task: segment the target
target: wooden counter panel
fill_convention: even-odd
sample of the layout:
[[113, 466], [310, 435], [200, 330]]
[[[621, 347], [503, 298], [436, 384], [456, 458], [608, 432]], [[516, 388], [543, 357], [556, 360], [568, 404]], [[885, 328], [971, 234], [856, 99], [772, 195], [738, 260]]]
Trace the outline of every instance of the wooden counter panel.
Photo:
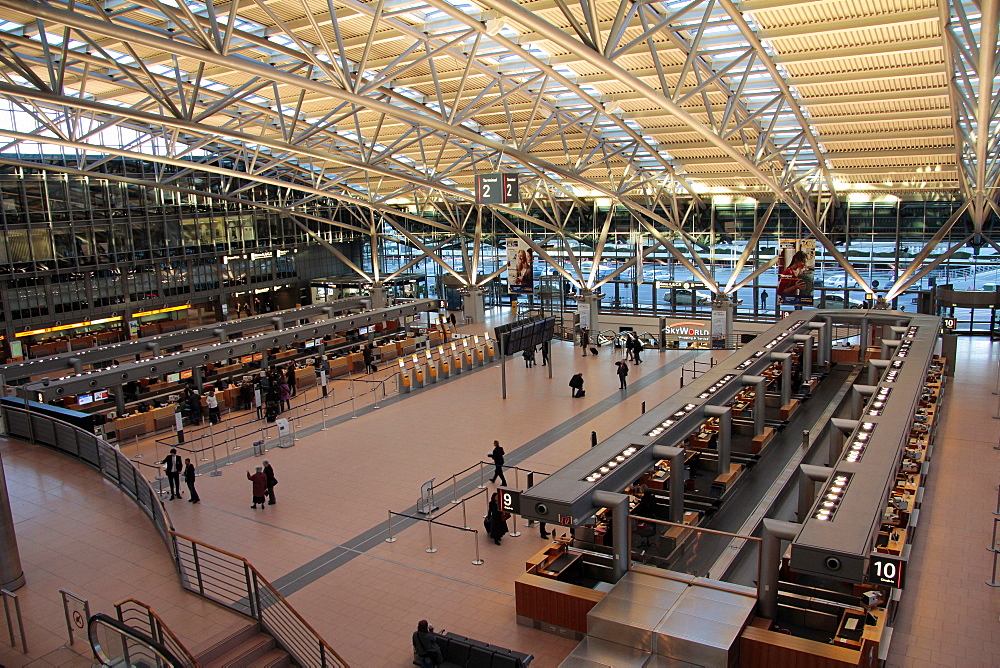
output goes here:
[[587, 633], [587, 613], [605, 596], [604, 592], [562, 582], [546, 577], [525, 573], [515, 579], [516, 613], [521, 616], [577, 631], [583, 633]]
[[740, 645], [740, 668], [773, 668], [777, 666], [784, 668], [856, 668], [861, 665], [862, 657], [861, 652], [759, 628], [751, 625], [745, 628], [741, 636]]

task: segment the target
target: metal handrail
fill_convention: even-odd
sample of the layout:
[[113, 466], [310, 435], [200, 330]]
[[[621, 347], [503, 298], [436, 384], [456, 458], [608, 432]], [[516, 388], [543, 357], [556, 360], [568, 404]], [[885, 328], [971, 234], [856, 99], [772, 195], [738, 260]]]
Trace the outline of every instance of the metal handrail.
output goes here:
[[[177, 568], [182, 585], [187, 589], [257, 620], [265, 630], [303, 666], [323, 668], [330, 666], [346, 668], [348, 665], [257, 571], [252, 565], [243, 558], [176, 533], [162, 503], [150, 484], [141, 474], [136, 464], [103, 439], [71, 424], [18, 407], [0, 404], [0, 409], [7, 434], [54, 448], [95, 468], [130, 496], [151, 519], [164, 540]], [[239, 577], [216, 582], [213, 578], [219, 566], [225, 566], [215, 555], [222, 555], [240, 562]], [[178, 553], [178, 538], [189, 543], [194, 554], [193, 573], [188, 571], [184, 555]], [[198, 549], [217, 560], [203, 568], [197, 553]], [[205, 590], [206, 585], [231, 594], [228, 598]], [[299, 637], [305, 637], [313, 647], [303, 647]], [[192, 575], [196, 576], [197, 588], [191, 587]], [[115, 625], [120, 623], [108, 617]], [[240, 600], [248, 601], [237, 606]]]
[[[98, 613], [90, 617], [88, 624], [88, 638], [95, 656], [106, 666], [122, 665], [149, 666], [157, 668], [188, 668], [187, 664], [173, 656], [170, 650], [146, 634], [102, 613]], [[105, 629], [113, 633], [120, 645], [121, 652], [112, 652], [106, 643], [102, 643], [99, 634], [99, 629]]]
[[170, 531], [182, 584], [187, 589], [256, 620], [300, 665], [320, 668], [333, 667], [347, 667], [348, 665], [254, 567], [243, 557], [212, 546], [192, 538]]
[[133, 462], [107, 441], [76, 426], [51, 417], [33, 413], [23, 408], [4, 404], [1, 408], [6, 434], [57, 449], [93, 467], [131, 497], [150, 518], [173, 556], [171, 543], [168, 537], [173, 526], [158, 495]]
[[187, 667], [200, 668], [200, 664], [180, 640], [148, 605], [134, 598], [129, 598], [115, 604], [118, 620], [128, 626], [144, 633], [164, 646]]
[[[11, 646], [15, 647], [15, 640], [14, 621], [16, 620], [19, 636], [24, 654], [28, 654], [28, 648], [26, 635], [24, 629], [24, 623], [18, 596], [6, 589], [0, 589], [0, 598], [2, 598], [8, 633]], [[12, 618], [9, 606], [7, 601], [13, 601], [14, 613], [14, 617]]]

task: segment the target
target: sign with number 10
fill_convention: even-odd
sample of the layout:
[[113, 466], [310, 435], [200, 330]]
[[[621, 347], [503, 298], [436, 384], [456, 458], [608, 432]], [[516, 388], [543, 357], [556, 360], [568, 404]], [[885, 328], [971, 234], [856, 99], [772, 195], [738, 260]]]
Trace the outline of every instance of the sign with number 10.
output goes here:
[[869, 582], [901, 589], [904, 588], [906, 560], [896, 556], [879, 553], [873, 553], [870, 557], [868, 576]]

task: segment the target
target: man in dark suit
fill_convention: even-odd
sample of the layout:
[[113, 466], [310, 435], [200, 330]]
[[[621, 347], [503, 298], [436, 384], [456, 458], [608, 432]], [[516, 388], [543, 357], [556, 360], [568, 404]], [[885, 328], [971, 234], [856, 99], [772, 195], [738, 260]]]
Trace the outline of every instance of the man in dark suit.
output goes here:
[[171, 448], [170, 453], [161, 463], [165, 465], [170, 488], [170, 500], [181, 497], [180, 482], [180, 477], [182, 470], [182, 458], [177, 453], [176, 448]]
[[200, 498], [195, 488], [195, 484], [196, 472], [195, 467], [189, 458], [186, 458], [183, 473], [185, 482], [190, 492], [190, 497], [189, 502], [196, 503], [196, 504], [200, 502]]
[[505, 453], [498, 440], [495, 440], [493, 449], [489, 456], [493, 459], [495, 466], [495, 471], [493, 476], [489, 482], [494, 483], [499, 476], [503, 486], [508, 486], [503, 472], [504, 458]]

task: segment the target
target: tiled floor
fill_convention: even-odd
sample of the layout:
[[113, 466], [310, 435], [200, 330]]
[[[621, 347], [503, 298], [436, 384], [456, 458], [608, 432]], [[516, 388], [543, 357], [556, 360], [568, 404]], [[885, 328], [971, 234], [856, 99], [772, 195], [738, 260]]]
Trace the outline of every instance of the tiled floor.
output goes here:
[[[483, 368], [370, 411], [357, 404], [357, 419], [350, 419], [350, 406], [329, 413], [329, 430], [320, 432], [320, 415], [303, 419], [296, 447], [267, 451], [279, 481], [276, 505], [251, 511], [246, 469], [259, 462], [245, 446], [237, 455], [247, 458], [197, 481], [203, 503], [165, 502], [177, 531], [246, 557], [280, 589], [325, 639], [355, 667], [408, 666], [411, 630], [424, 617], [436, 626], [534, 654], [539, 668], [558, 665], [576, 643], [516, 625], [512, 584], [528, 557], [542, 546], [536, 530], [527, 528], [498, 547], [480, 540], [481, 566], [475, 566], [472, 534], [440, 525], [433, 528], [434, 553], [428, 553], [427, 526], [417, 525], [395, 531], [397, 541], [386, 544], [384, 528], [388, 512], [412, 509], [424, 480], [444, 480], [486, 458], [493, 438], [501, 439], [510, 463], [541, 472], [553, 472], [589, 446], [591, 431], [607, 436], [678, 389], [680, 365], [696, 355], [685, 351], [645, 352], [645, 364], [632, 369], [629, 392], [620, 393], [609, 349], [586, 359], [566, 343], [553, 346], [555, 375], [550, 381], [547, 367], [525, 368], [519, 359], [507, 363], [507, 401], [500, 398], [500, 368]], [[18, 592], [30, 623], [28, 633], [33, 665], [61, 665], [67, 654], [54, 654], [67, 638], [57, 589], [64, 587], [90, 599], [93, 611], [111, 612], [113, 602], [131, 596], [147, 602], [193, 647], [232, 621], [213, 606], [180, 590], [163, 543], [144, 517], [124, 496], [86, 467], [47, 451], [10, 443], [1, 446], [28, 585]], [[891, 666], [995, 664], [1000, 644], [993, 634], [1000, 594], [989, 587], [989, 544], [995, 497], [998, 426], [993, 391], [1000, 348], [983, 339], [960, 340], [959, 373], [938, 439], [933, 472], [891, 656]], [[481, 495], [466, 503], [467, 525], [479, 528], [487, 500]], [[574, 371], [584, 371], [588, 397], [571, 400], [567, 380]], [[164, 446], [139, 443], [143, 464], [165, 455]], [[0, 662], [9, 666], [28, 664], [22, 655], [2, 646]], [[456, 504], [440, 521], [462, 526], [461, 506]], [[475, 470], [458, 480], [472, 493], [479, 478]], [[344, 384], [334, 394], [345, 397]]]

